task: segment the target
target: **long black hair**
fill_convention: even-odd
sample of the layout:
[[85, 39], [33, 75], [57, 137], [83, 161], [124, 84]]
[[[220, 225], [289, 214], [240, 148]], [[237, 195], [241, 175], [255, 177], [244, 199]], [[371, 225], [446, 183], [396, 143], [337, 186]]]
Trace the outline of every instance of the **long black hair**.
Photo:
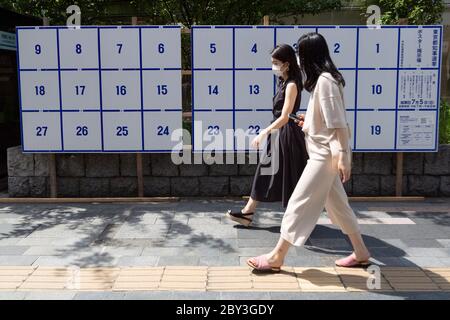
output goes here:
[[333, 76], [333, 78], [345, 86], [345, 81], [341, 73], [338, 71], [331, 58], [326, 40], [321, 34], [313, 32], [302, 35], [297, 42], [297, 51], [299, 58], [300, 68], [306, 76], [306, 79], [304, 85], [305, 89], [309, 92], [313, 90], [321, 73], [328, 72]]
[[271, 53], [272, 58], [276, 59], [284, 63], [288, 62], [289, 64], [288, 75], [288, 79], [292, 79], [295, 80], [299, 94], [303, 88], [303, 84], [301, 71], [298, 65], [296, 58], [295, 50], [289, 45], [285, 44], [280, 44], [273, 49]]

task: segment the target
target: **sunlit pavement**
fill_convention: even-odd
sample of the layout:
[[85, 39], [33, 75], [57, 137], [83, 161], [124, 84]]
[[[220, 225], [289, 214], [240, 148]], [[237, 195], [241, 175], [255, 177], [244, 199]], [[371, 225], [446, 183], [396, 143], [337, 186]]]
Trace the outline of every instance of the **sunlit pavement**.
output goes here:
[[[306, 246], [302, 248], [292, 248], [280, 274], [264, 274], [252, 272], [244, 262], [249, 257], [267, 252], [277, 243], [283, 211], [279, 204], [262, 204], [252, 228], [238, 227], [223, 216], [227, 209], [239, 209], [243, 202], [235, 200], [207, 200], [183, 199], [179, 201], [150, 203], [64, 204], [0, 204], [0, 299], [295, 299], [450, 299], [450, 198], [441, 198], [415, 202], [351, 202], [352, 207], [357, 214], [365, 240], [372, 254], [373, 267], [368, 270], [334, 268], [334, 260], [352, 252], [348, 239], [333, 225], [324, 213]], [[370, 288], [369, 283], [377, 285]]]

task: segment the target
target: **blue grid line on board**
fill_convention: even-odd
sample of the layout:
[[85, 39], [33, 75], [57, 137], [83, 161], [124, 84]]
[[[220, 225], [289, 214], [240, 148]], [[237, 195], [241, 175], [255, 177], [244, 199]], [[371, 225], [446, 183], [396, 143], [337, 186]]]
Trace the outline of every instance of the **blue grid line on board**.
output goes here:
[[356, 36], [356, 59], [355, 68], [356, 66], [355, 75], [355, 89], [354, 106], [355, 110], [354, 111], [354, 119], [353, 138], [353, 148], [355, 149], [357, 145], [357, 114], [359, 109], [358, 106], [358, 77], [359, 73], [358, 69], [359, 65], [359, 29], [357, 29]]
[[59, 29], [56, 30], [57, 49], [57, 53], [58, 71], [58, 84], [60, 111], [60, 128], [61, 138], [60, 136], [61, 142], [61, 151], [64, 151], [64, 143], [63, 124], [63, 120], [62, 107], [63, 103], [62, 98], [62, 88], [61, 81], [60, 60], [60, 48], [59, 33]]
[[195, 27], [193, 26], [190, 33], [191, 37], [190, 47], [191, 51], [191, 117], [192, 121], [191, 130], [191, 142], [192, 150], [195, 152], [196, 147], [194, 143], [195, 141], [194, 137], [195, 125], [195, 113], [194, 109], [195, 105], [194, 100], [195, 102], [194, 87], [194, 82], [195, 77], [194, 76], [195, 72], [194, 55], [194, 33]]
[[[89, 153], [100, 153], [98, 152], [107, 153], [115, 153], [126, 152], [135, 153], [137, 152], [142, 153], [140, 152], [147, 153], [177, 153], [184, 150], [180, 149], [159, 149], [145, 150], [141, 151], [140, 149], [125, 149], [103, 150], [105, 151], [98, 149], [94, 150], [88, 149], [67, 149], [64, 151], [68, 152]], [[36, 150], [30, 149], [32, 150], [27, 150], [23, 152], [25, 153], [56, 153], [59, 151], [57, 150]]]
[[101, 131], [100, 129], [101, 137], [101, 148], [103, 152], [104, 150], [104, 136], [103, 115], [103, 94], [102, 81], [101, 60], [101, 49], [100, 32], [100, 28], [97, 29], [98, 51], [98, 58], [99, 86], [100, 111], [100, 117]]
[[19, 30], [20, 29], [16, 28], [16, 53], [17, 69], [18, 87], [19, 93], [18, 91], [19, 107], [19, 111], [20, 115], [19, 116], [20, 127], [21, 143], [21, 148], [23, 153], [25, 146], [24, 142], [23, 127], [23, 122], [22, 115], [23, 117], [22, 110], [22, 99], [21, 80], [20, 63], [20, 59], [19, 50], [20, 52], [19, 43]]
[[143, 108], [144, 110], [143, 87], [143, 81], [142, 60], [142, 29], [139, 29], [139, 57], [140, 69], [139, 67], [140, 75], [140, 104], [141, 110], [140, 108], [141, 116], [141, 147], [143, 151], [145, 148], [145, 144], [144, 139], [145, 141], [144, 128], [144, 115]]
[[[52, 72], [61, 71], [69, 72], [84, 71], [99, 71], [97, 70], [106, 71], [141, 71], [139, 70], [148, 71], [178, 71], [182, 69], [180, 68], [121, 68], [82, 68], [78, 69], [74, 68], [62, 68], [60, 69], [57, 68], [53, 69], [20, 69], [21, 72], [45, 72], [54, 71]], [[254, 71], [271, 71], [271, 68], [195, 68], [195, 71]], [[373, 70], [373, 71], [378, 70], [440, 70], [437, 68], [374, 68], [358, 68], [358, 70], [364, 70], [368, 71]], [[336, 68], [339, 70], [349, 71], [356, 70], [356, 68], [346, 67]]]
[[[377, 149], [371, 149], [359, 148], [352, 151], [357, 152], [366, 152], [370, 153], [383, 152], [391, 152], [394, 150], [390, 149], [383, 148]], [[426, 149], [421, 148], [423, 149], [418, 148], [414, 149], [406, 149], [398, 148], [394, 151], [403, 152], [430, 152], [430, 149], [426, 148]]]
[[[275, 75], [272, 76], [273, 86], [273, 96], [275, 96], [276, 92], [276, 82], [277, 80]], [[274, 43], [273, 45], [275, 49], [277, 42], [277, 30], [275, 27], [274, 32]]]
[[[236, 106], [236, 99], [235, 95], [236, 91], [235, 85], [236, 87], [236, 75], [235, 70], [236, 66], [236, 62], [235, 60], [236, 54], [235, 49], [236, 51], [236, 45], [235, 40], [236, 42], [235, 33], [235, 28], [233, 28], [232, 33], [232, 46], [233, 46], [232, 50], [233, 58], [232, 56], [233, 66], [233, 116], [232, 114], [233, 120], [233, 132], [235, 132], [236, 128], [236, 110], [235, 112]], [[236, 150], [236, 139], [234, 136], [233, 141], [233, 151]]]
[[20, 139], [22, 143], [22, 151], [24, 151], [25, 145], [23, 138], [23, 132], [22, 105], [22, 94], [20, 78], [20, 59], [19, 50], [20, 52], [19, 43], [19, 31], [17, 27], [16, 30], [16, 40], [17, 60], [17, 83], [19, 90], [19, 110], [20, 116], [19, 114], [20, 128]]
[[[237, 25], [224, 26], [216, 25], [218, 26], [204, 25], [196, 25], [191, 27], [191, 29], [209, 29], [213, 28], [217, 29], [234, 28], [246, 28], [261, 27], [265, 28], [292, 29], [292, 28], [303, 29], [319, 28], [326, 29], [336, 28], [345, 29], [359, 28], [360, 29], [386, 29], [420, 28], [427, 29], [438, 28], [442, 25], [424, 25], [420, 26], [414, 25], [342, 25], [292, 25], [279, 25], [259, 26]], [[145, 29], [169, 28], [180, 29], [182, 26], [174, 25], [156, 26], [148, 25], [140, 25], [106, 26], [82, 26], [17, 26], [16, 29], [100, 29], [140, 29], [138, 28]]]
[[398, 39], [397, 40], [397, 60], [396, 81], [396, 87], [395, 112], [394, 133], [394, 150], [397, 150], [397, 144], [398, 124], [398, 104], [399, 76], [399, 72], [398, 67], [399, 69], [400, 53], [401, 34], [401, 30], [399, 27], [397, 34]]

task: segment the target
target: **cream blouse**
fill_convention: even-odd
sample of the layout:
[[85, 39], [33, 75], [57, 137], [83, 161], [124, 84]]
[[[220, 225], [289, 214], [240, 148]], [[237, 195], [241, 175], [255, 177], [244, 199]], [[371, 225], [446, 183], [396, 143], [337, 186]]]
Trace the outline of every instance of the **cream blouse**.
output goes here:
[[343, 87], [329, 72], [324, 72], [319, 77], [310, 98], [305, 116], [304, 124], [302, 129], [306, 137], [317, 143], [330, 147], [333, 157], [337, 157], [339, 152], [339, 146], [337, 142], [336, 128], [347, 128], [349, 133], [348, 150], [351, 153], [350, 143], [351, 133], [346, 117], [345, 105], [343, 93]]

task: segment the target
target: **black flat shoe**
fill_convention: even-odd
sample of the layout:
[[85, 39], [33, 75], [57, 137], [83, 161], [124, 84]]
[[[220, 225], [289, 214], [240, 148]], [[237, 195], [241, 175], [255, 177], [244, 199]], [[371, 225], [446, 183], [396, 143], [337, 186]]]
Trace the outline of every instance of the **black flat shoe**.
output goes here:
[[227, 217], [231, 220], [239, 223], [247, 227], [252, 223], [252, 217], [254, 213], [243, 213], [239, 211], [237, 212], [231, 211], [233, 210], [228, 210], [226, 214]]

